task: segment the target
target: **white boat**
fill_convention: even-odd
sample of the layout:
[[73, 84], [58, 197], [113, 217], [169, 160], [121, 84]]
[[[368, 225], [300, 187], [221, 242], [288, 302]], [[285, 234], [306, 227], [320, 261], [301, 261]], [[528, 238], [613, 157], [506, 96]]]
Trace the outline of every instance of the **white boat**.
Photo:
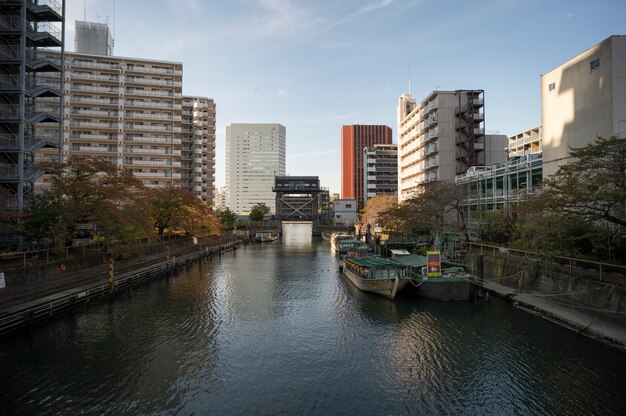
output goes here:
[[278, 232], [279, 231], [268, 230], [264, 230], [262, 231], [257, 231], [255, 235], [255, 241], [260, 242], [268, 242], [277, 240], [280, 236]]
[[339, 249], [339, 242], [343, 240], [355, 239], [354, 238], [354, 236], [349, 234], [339, 233], [333, 233], [330, 238], [331, 247], [336, 251], [340, 250]]
[[405, 287], [409, 280], [407, 273], [406, 266], [393, 260], [372, 256], [365, 257], [348, 257], [344, 258], [343, 274], [360, 290], [377, 294], [394, 299], [397, 293]]

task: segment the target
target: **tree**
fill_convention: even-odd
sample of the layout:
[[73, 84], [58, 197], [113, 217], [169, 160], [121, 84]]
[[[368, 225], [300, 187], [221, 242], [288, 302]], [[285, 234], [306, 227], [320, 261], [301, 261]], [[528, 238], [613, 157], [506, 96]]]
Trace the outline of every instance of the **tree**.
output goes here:
[[264, 203], [256, 203], [251, 209], [249, 216], [250, 220], [255, 221], [259, 221], [263, 220], [264, 216], [268, 214], [270, 212], [270, 208]]
[[361, 222], [372, 227], [379, 225], [383, 226], [381, 214], [385, 211], [396, 207], [398, 204], [396, 195], [378, 195], [368, 200], [361, 214]]
[[574, 161], [560, 167], [556, 173], [543, 181], [541, 196], [537, 201], [546, 209], [552, 212], [563, 212], [577, 215], [588, 221], [598, 221], [626, 227], [625, 205], [626, 197], [626, 138], [612, 137], [608, 139], [598, 137], [595, 141], [581, 148], [572, 148], [570, 154]]
[[142, 216], [135, 213], [132, 208], [142, 183], [129, 172], [105, 160], [91, 157], [71, 157], [65, 163], [51, 162], [42, 163], [38, 166], [46, 172], [51, 186], [42, 196], [34, 199], [32, 205], [25, 210], [24, 227], [34, 238], [41, 238], [43, 234], [39, 229], [52, 233], [51, 237], [57, 242], [72, 243], [72, 239], [93, 234], [93, 226], [98, 226], [98, 233], [106, 239], [114, 239], [134, 237], [147, 234], [148, 230]]
[[166, 229], [180, 228], [190, 234], [197, 235], [211, 233], [219, 233], [221, 227], [217, 218], [208, 205], [199, 199], [190, 191], [179, 187], [167, 186], [169, 187], [150, 188], [146, 189], [143, 194], [143, 206], [146, 214], [151, 221], [153, 225], [157, 230], [158, 235], [163, 235]]
[[232, 227], [235, 225], [237, 217], [236, 213], [235, 213], [231, 210], [229, 208], [225, 207], [226, 208], [221, 209], [217, 214], [220, 221], [224, 227]]
[[451, 182], [440, 181], [427, 183], [420, 186], [419, 190], [410, 198], [404, 201], [397, 207], [385, 210], [380, 214], [380, 218], [390, 224], [394, 224], [399, 229], [407, 233], [420, 234], [441, 233], [445, 231], [461, 231], [469, 241], [468, 231], [465, 222], [461, 202], [464, 197], [464, 190]]

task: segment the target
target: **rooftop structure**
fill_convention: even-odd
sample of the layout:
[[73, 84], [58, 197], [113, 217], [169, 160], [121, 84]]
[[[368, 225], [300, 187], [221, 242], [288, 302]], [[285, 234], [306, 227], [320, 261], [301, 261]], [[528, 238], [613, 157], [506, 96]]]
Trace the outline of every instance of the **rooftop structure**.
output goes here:
[[101, 55], [105, 55], [109, 56], [113, 55], [113, 38], [108, 24], [82, 21], [75, 21], [75, 28], [74, 51], [78, 53]]

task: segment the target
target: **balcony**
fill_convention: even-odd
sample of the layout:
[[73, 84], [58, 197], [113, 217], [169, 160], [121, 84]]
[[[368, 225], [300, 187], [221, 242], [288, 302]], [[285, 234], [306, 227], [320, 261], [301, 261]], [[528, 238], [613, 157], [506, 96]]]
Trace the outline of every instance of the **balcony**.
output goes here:
[[142, 101], [130, 99], [125, 99], [123, 103], [125, 107], [138, 107], [156, 109], [176, 109], [176, 105], [170, 102], [158, 102]]
[[94, 86], [79, 84], [73, 84], [72, 82], [71, 88], [75, 91], [95, 92], [99, 93], [114, 94], [120, 94], [120, 88], [116, 87], [106, 87]]
[[71, 78], [100, 81], [119, 83], [119, 75], [100, 75], [88, 74], [77, 72], [72, 72], [69, 77]]
[[119, 63], [113, 62], [109, 63], [95, 62], [87, 61], [75, 60], [72, 62], [70, 62], [71, 65], [80, 67], [100, 69], [109, 70], [119, 71], [121, 68]]
[[173, 91], [165, 90], [142, 90], [130, 88], [126, 88], [125, 93], [127, 95], [151, 96], [156, 97], [175, 97], [175, 93]]
[[151, 74], [160, 74], [175, 75], [182, 76], [182, 70], [175, 69], [171, 68], [157, 68], [153, 67], [139, 66], [132, 64], [127, 64], [125, 70], [128, 72], [137, 72]]
[[73, 120], [69, 126], [76, 127], [87, 127], [99, 129], [118, 129], [119, 125], [118, 123], [114, 122], [103, 123], [87, 121], [77, 120]]

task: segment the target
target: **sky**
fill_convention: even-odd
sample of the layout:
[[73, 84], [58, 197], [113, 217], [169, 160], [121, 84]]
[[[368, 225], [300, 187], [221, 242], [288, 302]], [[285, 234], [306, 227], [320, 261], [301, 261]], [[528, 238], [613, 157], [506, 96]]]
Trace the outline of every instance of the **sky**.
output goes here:
[[214, 98], [217, 106], [216, 131], [217, 140], [216, 186], [223, 186], [225, 177], [225, 126], [234, 123], [281, 123], [287, 130], [287, 175], [320, 176], [321, 185], [334, 193], [340, 193], [341, 163], [341, 126], [353, 124], [383, 124], [391, 127], [397, 143], [396, 108], [399, 96], [410, 91], [419, 104], [433, 90], [479, 89], [485, 90], [485, 127], [488, 132], [513, 135], [541, 125], [539, 77], [612, 35], [626, 34], [626, 0], [480, 0], [466, 1], [424, 0], [108, 0], [66, 0], [66, 50], [74, 50], [74, 20], [108, 22], [115, 31], [114, 56], [183, 62], [183, 94]]

